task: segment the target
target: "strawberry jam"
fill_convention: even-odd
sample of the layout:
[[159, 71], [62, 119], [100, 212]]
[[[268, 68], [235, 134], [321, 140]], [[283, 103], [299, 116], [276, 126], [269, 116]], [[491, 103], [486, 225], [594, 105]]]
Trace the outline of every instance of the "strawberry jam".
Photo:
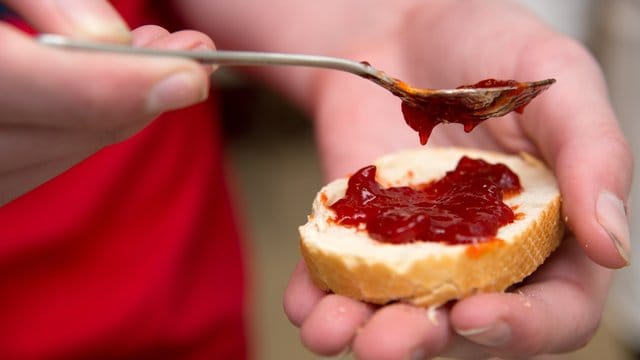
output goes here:
[[383, 188], [375, 179], [376, 167], [372, 165], [363, 168], [350, 177], [345, 196], [329, 206], [336, 212], [335, 221], [340, 225], [359, 227], [363, 226], [372, 238], [382, 242], [398, 244], [419, 241], [440, 242], [450, 244], [474, 244], [493, 240], [499, 228], [514, 221], [515, 217], [513, 210], [503, 202], [503, 196], [521, 192], [520, 180], [509, 168], [502, 164], [490, 164], [482, 160], [462, 157], [454, 171], [450, 171], [442, 178], [433, 182], [419, 185]]
[[527, 88], [526, 84], [511, 80], [505, 80], [487, 79], [472, 85], [459, 86], [458, 89], [469, 88], [482, 88], [514, 86], [514, 89], [505, 92], [479, 113], [472, 109], [468, 108], [464, 102], [453, 100], [446, 97], [433, 96], [421, 98], [420, 103], [403, 101], [401, 109], [406, 122], [412, 129], [418, 132], [421, 144], [425, 146], [434, 127], [441, 123], [459, 123], [463, 125], [465, 132], [469, 132], [489, 117], [506, 115], [502, 113], [494, 113], [493, 111], [500, 108], [507, 101], [523, 101], [516, 107], [515, 111], [521, 113], [526, 105], [537, 93], [526, 94], [522, 94]]

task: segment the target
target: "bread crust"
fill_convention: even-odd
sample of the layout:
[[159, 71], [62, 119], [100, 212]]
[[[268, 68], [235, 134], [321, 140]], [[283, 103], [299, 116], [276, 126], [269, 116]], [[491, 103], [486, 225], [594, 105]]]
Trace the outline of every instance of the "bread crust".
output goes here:
[[[512, 285], [521, 281], [537, 269], [558, 246], [563, 236], [564, 228], [560, 215], [561, 201], [555, 180], [543, 163], [528, 155], [511, 155], [460, 148], [429, 148], [393, 154], [375, 162], [381, 175], [378, 181], [390, 180], [387, 185], [401, 185], [435, 179], [441, 175], [422, 170], [437, 161], [442, 168], [453, 169], [459, 158], [465, 155], [491, 162], [503, 162], [518, 174], [523, 185], [523, 192], [508, 202], [520, 214], [511, 229], [501, 229], [495, 239], [476, 245], [450, 245], [421, 242], [397, 245], [380, 243], [368, 238], [366, 230], [348, 229], [326, 220], [334, 214], [327, 206], [342, 196], [346, 187], [346, 179], [334, 181], [323, 188], [314, 199], [314, 209], [307, 223], [300, 227], [300, 249], [312, 280], [321, 289], [379, 305], [399, 301], [425, 307], [440, 305], [454, 299], [460, 299], [476, 293], [503, 291]], [[520, 195], [537, 190], [530, 187], [544, 188], [536, 196], [541, 205], [530, 208], [518, 203]], [[405, 162], [406, 176], [384, 179], [386, 167], [402, 167]], [[349, 241], [363, 242], [362, 251], [350, 249]], [[335, 238], [344, 234], [344, 243]]]

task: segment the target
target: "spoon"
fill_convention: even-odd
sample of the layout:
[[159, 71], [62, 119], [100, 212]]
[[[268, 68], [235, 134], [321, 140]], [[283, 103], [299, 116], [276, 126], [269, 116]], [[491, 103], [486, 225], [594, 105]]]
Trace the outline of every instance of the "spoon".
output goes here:
[[416, 88], [388, 75], [364, 61], [360, 62], [341, 58], [313, 55], [242, 51], [187, 51], [138, 48], [124, 45], [101, 43], [76, 39], [54, 34], [42, 34], [37, 37], [38, 42], [50, 46], [69, 49], [153, 56], [165, 56], [187, 58], [206, 64], [215, 64], [223, 66], [242, 66], [275, 65], [300, 66], [332, 69], [348, 72], [369, 80], [384, 88], [401, 99], [403, 113], [408, 124], [420, 134], [421, 143], [425, 144], [433, 126], [439, 123], [450, 122], [462, 123], [468, 132], [486, 118], [502, 116], [515, 110], [520, 112], [531, 100], [554, 83], [554, 79], [530, 82], [519, 82], [511, 80], [485, 80], [473, 85], [466, 85], [453, 89], [434, 89]]

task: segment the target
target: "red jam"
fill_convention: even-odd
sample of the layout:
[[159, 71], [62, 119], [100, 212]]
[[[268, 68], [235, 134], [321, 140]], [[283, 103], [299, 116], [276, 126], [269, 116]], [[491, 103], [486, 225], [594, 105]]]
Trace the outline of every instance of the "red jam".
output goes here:
[[[402, 102], [402, 110], [405, 120], [410, 127], [419, 133], [420, 143], [425, 145], [434, 127], [441, 123], [459, 123], [463, 125], [465, 132], [469, 132], [487, 118], [485, 117], [476, 115], [460, 101], [456, 101], [452, 102], [443, 97], [431, 96], [422, 99], [419, 105], [405, 101]], [[499, 98], [489, 108], [502, 104], [503, 99], [512, 98], [521, 94], [526, 88], [526, 84], [511, 80], [504, 80], [488, 79], [479, 82], [473, 85], [465, 85], [457, 87], [459, 88], [483, 88], [509, 86], [515, 86], [515, 89], [507, 92]], [[515, 111], [521, 113], [526, 105], [533, 97], [526, 98], [527, 102], [517, 107]]]
[[375, 179], [376, 167], [372, 165], [362, 169], [350, 177], [345, 196], [329, 207], [336, 212], [335, 222], [342, 225], [359, 227], [363, 225], [371, 237], [382, 242], [397, 244], [420, 241], [440, 242], [450, 244], [476, 244], [492, 240], [500, 227], [513, 222], [516, 216], [511, 208], [503, 202], [503, 196], [518, 193], [521, 189], [518, 177], [509, 168], [502, 164], [490, 164], [482, 160], [462, 157], [454, 171], [450, 171], [442, 178], [433, 182], [411, 187], [407, 186], [383, 188]]

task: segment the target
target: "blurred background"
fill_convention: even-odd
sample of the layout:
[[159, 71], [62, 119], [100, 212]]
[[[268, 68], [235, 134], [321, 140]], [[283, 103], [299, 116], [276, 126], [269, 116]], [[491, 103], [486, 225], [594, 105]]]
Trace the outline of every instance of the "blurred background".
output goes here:
[[[251, 328], [254, 336], [255, 359], [318, 359], [300, 345], [298, 332], [287, 320], [283, 312], [281, 300], [289, 276], [299, 259], [297, 227], [305, 222], [313, 196], [323, 183], [314, 147], [314, 140], [310, 121], [275, 94], [232, 74], [221, 72], [217, 81], [223, 84], [222, 99], [230, 167], [247, 230], [252, 280]], [[562, 0], [521, 0], [558, 30], [585, 43], [594, 53], [602, 65], [609, 83], [611, 99], [637, 158], [640, 154], [640, 122], [636, 120], [640, 110], [640, 0]], [[587, 347], [575, 353], [555, 357], [562, 359], [639, 359], [640, 349], [640, 279], [640, 266], [636, 264], [618, 272], [614, 287], [601, 329]], [[632, 238], [640, 229], [640, 215], [632, 213]], [[633, 250], [635, 261], [640, 257], [639, 244], [635, 242]], [[632, 203], [640, 203], [638, 191], [633, 191]], [[638, 184], [638, 170], [635, 179]], [[350, 358], [346, 355], [337, 358]]]

